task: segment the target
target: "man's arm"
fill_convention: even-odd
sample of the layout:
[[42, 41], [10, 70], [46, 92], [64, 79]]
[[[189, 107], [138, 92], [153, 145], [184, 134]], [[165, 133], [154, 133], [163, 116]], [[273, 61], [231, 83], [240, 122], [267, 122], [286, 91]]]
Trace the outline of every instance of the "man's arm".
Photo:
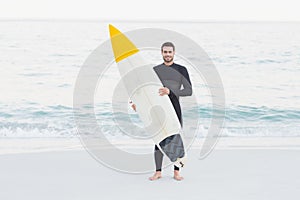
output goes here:
[[[182, 76], [181, 80], [178, 80], [179, 83], [181, 81], [182, 86], [183, 84], [183, 89], [177, 90], [175, 90], [175, 91], [170, 88], [168, 88], [168, 91], [165, 91], [161, 94], [159, 95], [163, 95], [168, 94], [170, 98], [172, 98], [182, 96], [191, 96], [192, 94], [192, 87], [189, 75], [187, 69], [184, 67], [183, 66], [180, 70], [180, 73]], [[158, 76], [161, 81], [161, 76], [160, 78], [157, 67], [153, 67], [154, 70]], [[159, 88], [162, 89], [164, 88]]]
[[169, 97], [172, 98], [182, 96], [191, 96], [192, 94], [192, 87], [188, 72], [186, 68], [184, 67], [180, 70], [181, 76], [182, 74], [181, 84], [183, 85], [183, 89], [177, 90], [170, 90], [169, 93]]
[[177, 93], [178, 96], [191, 96], [192, 94], [192, 85], [190, 79], [189, 74], [186, 68], [183, 68], [182, 72], [181, 73], [183, 77], [182, 76], [182, 81], [183, 89], [179, 90]]

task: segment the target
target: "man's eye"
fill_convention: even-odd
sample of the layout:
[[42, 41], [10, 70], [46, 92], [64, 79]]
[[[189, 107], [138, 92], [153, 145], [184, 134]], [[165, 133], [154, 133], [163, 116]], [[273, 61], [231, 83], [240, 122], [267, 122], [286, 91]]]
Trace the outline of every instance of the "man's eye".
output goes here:
[[164, 51], [164, 53], [172, 53], [172, 51]]

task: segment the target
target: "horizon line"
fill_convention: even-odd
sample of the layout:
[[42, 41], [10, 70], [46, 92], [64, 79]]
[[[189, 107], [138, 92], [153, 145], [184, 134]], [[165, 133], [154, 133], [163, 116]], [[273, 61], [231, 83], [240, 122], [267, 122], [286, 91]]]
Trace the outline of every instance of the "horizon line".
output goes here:
[[187, 23], [185, 22], [192, 23], [275, 23], [292, 23], [299, 23], [300, 21], [300, 20], [220, 20], [214, 19], [208, 20], [194, 19], [186, 20], [188, 19], [181, 20], [177, 20], [165, 19], [161, 20], [155, 19], [105, 19], [89, 18], [91, 19], [85, 18], [34, 18], [1, 18], [0, 16], [0, 21], [63, 21], [61, 22], [66, 21], [64, 22], [71, 21], [94, 22], [124, 22], [131, 23], [129, 22], [137, 23], [135, 22], [152, 23]]

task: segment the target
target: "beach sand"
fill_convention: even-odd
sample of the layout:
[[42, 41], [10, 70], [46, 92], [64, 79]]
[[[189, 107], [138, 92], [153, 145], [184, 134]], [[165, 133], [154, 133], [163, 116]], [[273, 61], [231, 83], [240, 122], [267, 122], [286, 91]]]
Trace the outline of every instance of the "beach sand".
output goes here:
[[[22, 151], [9, 152], [7, 149], [17, 144], [26, 144], [26, 139], [1, 139], [0, 172], [0, 200], [19, 200], [23, 199], [34, 200], [64, 200], [135, 199], [154, 199], [159, 200], [174, 199], [237, 200], [281, 200], [285, 199], [292, 200], [300, 199], [300, 158], [299, 139], [292, 138], [288, 140], [279, 138], [275, 139], [266, 138], [260, 139], [256, 137], [256, 141], [263, 141], [259, 144], [250, 140], [234, 138], [226, 138], [223, 140], [236, 141], [228, 145], [222, 146], [222, 139], [218, 144], [214, 151], [204, 159], [199, 160], [199, 149], [195, 147], [190, 148], [188, 166], [182, 170], [182, 175], [186, 178], [182, 181], [175, 181], [172, 177], [172, 166], [163, 169], [163, 177], [156, 181], [149, 181], [148, 177], [152, 175], [151, 173], [135, 175], [118, 172], [104, 166], [91, 157], [89, 153], [82, 149], [77, 139], [67, 140], [60, 139], [62, 145], [55, 151], [47, 146], [46, 150]], [[36, 144], [32, 138], [30, 145], [41, 144], [46, 139], [36, 139]], [[51, 144], [55, 139], [49, 139], [46, 144]], [[54, 142], [58, 147], [60, 142]], [[286, 141], [290, 141], [289, 146]]]

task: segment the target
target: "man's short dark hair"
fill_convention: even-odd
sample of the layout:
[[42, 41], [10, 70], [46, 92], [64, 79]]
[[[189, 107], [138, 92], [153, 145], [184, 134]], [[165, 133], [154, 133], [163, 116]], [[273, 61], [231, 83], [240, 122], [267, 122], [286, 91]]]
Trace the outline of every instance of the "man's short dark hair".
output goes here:
[[163, 43], [161, 47], [161, 52], [163, 49], [163, 47], [172, 47], [173, 49], [173, 51], [175, 51], [175, 47], [173, 43], [171, 42], [166, 42], [164, 43]]

